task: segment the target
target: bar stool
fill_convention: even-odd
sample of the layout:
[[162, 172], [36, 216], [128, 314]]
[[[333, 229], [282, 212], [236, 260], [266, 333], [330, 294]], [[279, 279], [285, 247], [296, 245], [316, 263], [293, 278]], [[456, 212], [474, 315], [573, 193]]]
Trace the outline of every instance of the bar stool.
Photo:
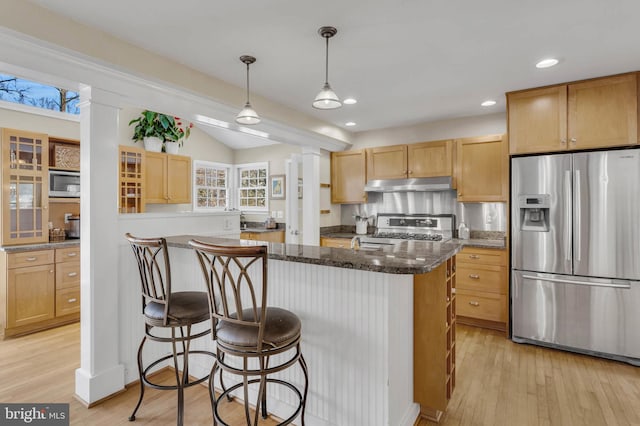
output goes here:
[[[191, 291], [172, 292], [170, 264], [165, 238], [137, 238], [128, 233], [124, 236], [130, 243], [134, 253], [140, 274], [142, 299], [142, 310], [145, 327], [145, 334], [139, 346], [137, 360], [140, 379], [140, 394], [138, 402], [128, 420], [135, 421], [137, 412], [143, 400], [145, 386], [162, 390], [177, 390], [178, 396], [177, 425], [182, 426], [184, 419], [184, 389], [208, 380], [209, 375], [192, 381], [189, 376], [189, 357], [194, 354], [215, 357], [215, 353], [201, 350], [190, 350], [190, 341], [211, 334], [211, 327], [192, 336], [191, 331], [192, 326], [210, 320], [209, 298], [207, 293]], [[176, 381], [176, 385], [162, 385], [152, 382], [147, 376], [152, 368], [172, 358]], [[150, 362], [146, 367], [143, 366], [142, 355], [144, 345], [147, 340], [172, 344], [172, 353]], [[170, 337], [154, 334], [155, 328], [170, 329]], [[178, 359], [182, 356], [182, 377], [180, 375]], [[182, 346], [179, 350], [176, 345]]]
[[[257, 425], [260, 410], [264, 419], [268, 417], [266, 391], [267, 383], [286, 386], [298, 397], [299, 403], [294, 413], [279, 425], [289, 425], [300, 413], [303, 426], [308, 388], [308, 375], [307, 366], [300, 349], [301, 323], [298, 317], [290, 311], [274, 307], [267, 307], [267, 246], [218, 246], [191, 239], [188, 243], [195, 251], [201, 266], [210, 297], [215, 303], [210, 303], [212, 320], [218, 321], [212, 336], [217, 342], [216, 361], [209, 376], [213, 378], [217, 369], [234, 375], [242, 376], [242, 381], [226, 389], [216, 398], [214, 390], [214, 380], [210, 380], [209, 387], [214, 415], [214, 425], [218, 422], [227, 425], [220, 416], [218, 404], [224, 398], [231, 398], [230, 393], [243, 386], [246, 425]], [[269, 376], [297, 363], [301, 366], [305, 381], [303, 393], [292, 384]], [[250, 413], [248, 387], [259, 382], [253, 424]], [[262, 281], [260, 287], [254, 288], [253, 280]], [[284, 354], [275, 358], [277, 362], [273, 365], [274, 355]], [[248, 379], [256, 376], [260, 378]]]

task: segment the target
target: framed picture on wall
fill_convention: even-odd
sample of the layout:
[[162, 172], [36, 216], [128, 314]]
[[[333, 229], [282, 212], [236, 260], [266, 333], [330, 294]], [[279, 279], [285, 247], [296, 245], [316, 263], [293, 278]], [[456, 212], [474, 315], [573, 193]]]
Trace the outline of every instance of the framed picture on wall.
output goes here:
[[286, 186], [285, 188], [286, 180], [285, 175], [271, 175], [270, 178], [270, 199], [281, 199], [281, 200], [285, 199], [285, 194]]

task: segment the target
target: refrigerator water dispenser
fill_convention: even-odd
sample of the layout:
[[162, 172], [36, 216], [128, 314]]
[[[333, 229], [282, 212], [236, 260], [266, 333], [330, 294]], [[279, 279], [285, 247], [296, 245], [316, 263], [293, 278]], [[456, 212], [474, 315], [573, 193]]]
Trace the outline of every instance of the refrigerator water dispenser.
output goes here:
[[550, 196], [549, 194], [535, 194], [533, 195], [520, 195], [518, 200], [521, 219], [521, 230], [524, 231], [545, 232], [549, 232], [549, 218]]

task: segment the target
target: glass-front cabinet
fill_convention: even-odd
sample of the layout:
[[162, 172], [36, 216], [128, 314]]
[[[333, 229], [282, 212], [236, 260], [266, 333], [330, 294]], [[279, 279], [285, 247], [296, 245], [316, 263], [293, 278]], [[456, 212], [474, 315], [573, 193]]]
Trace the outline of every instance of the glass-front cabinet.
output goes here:
[[145, 176], [144, 161], [145, 155], [144, 150], [138, 148], [127, 146], [119, 146], [119, 203], [118, 207], [120, 213], [141, 213], [145, 211], [145, 195], [144, 186]]
[[48, 135], [11, 129], [2, 129], [2, 245], [6, 245], [47, 242], [49, 238], [47, 226], [48, 222]]

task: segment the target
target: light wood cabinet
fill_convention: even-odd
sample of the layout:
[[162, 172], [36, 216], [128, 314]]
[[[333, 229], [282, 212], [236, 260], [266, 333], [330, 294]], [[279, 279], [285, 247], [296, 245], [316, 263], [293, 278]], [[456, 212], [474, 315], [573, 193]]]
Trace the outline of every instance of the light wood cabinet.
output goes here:
[[62, 170], [76, 171], [80, 171], [80, 142], [76, 140], [65, 139], [50, 137], [49, 140], [49, 167]]
[[269, 242], [284, 243], [285, 239], [284, 230], [272, 230], [274, 231], [260, 232], [241, 232], [240, 238], [246, 240], [253, 240]]
[[370, 148], [366, 149], [367, 166], [366, 181], [378, 179], [398, 179], [407, 177], [407, 145], [396, 145], [394, 146], [387, 146]]
[[336, 238], [324, 237], [320, 237], [320, 246], [324, 247], [341, 248], [351, 248], [351, 241], [346, 238]]
[[2, 155], [2, 241], [2, 245], [9, 245], [48, 242], [48, 161], [49, 157], [48, 136], [43, 134], [10, 129], [2, 129], [1, 135]]
[[444, 140], [404, 145], [399, 145], [370, 148], [366, 149], [367, 161], [367, 181], [377, 179], [419, 178], [424, 177], [453, 176], [453, 140]]
[[352, 151], [331, 152], [331, 202], [335, 204], [354, 204], [366, 202], [367, 198], [366, 194], [364, 190], [366, 175], [366, 159], [364, 150], [350, 150]]
[[69, 248], [38, 250], [9, 253], [0, 251], [0, 267], [2, 271], [0, 283], [0, 334], [5, 337], [25, 334], [79, 320], [80, 302], [80, 256], [79, 247], [67, 247]]
[[454, 256], [428, 274], [414, 275], [414, 353], [413, 360], [414, 376], [413, 385], [414, 401], [420, 405], [420, 415], [428, 420], [439, 422], [451, 398], [456, 384], [456, 334], [457, 284], [456, 257]]
[[457, 284], [458, 310], [458, 322], [467, 324], [491, 328], [503, 331], [507, 330], [508, 314], [508, 273], [507, 254], [506, 250], [465, 247], [457, 256], [458, 263]]
[[506, 135], [491, 135], [486, 137], [467, 138], [457, 140], [456, 168], [457, 192], [459, 202], [506, 202], [508, 197], [509, 168]]
[[168, 154], [151, 152], [146, 152], [145, 159], [145, 203], [174, 204], [182, 204], [191, 202], [191, 157]]
[[69, 247], [71, 248], [55, 249], [56, 267], [56, 317], [61, 317], [72, 314], [79, 314], [80, 310], [80, 247]]
[[637, 144], [639, 140], [638, 127], [638, 119], [639, 115], [637, 73], [625, 74], [554, 86], [508, 93], [508, 126], [510, 149], [510, 154], [524, 154], [611, 147]]
[[119, 146], [119, 187], [118, 208], [120, 213], [141, 213], [145, 211], [145, 152], [143, 149], [127, 146]]

